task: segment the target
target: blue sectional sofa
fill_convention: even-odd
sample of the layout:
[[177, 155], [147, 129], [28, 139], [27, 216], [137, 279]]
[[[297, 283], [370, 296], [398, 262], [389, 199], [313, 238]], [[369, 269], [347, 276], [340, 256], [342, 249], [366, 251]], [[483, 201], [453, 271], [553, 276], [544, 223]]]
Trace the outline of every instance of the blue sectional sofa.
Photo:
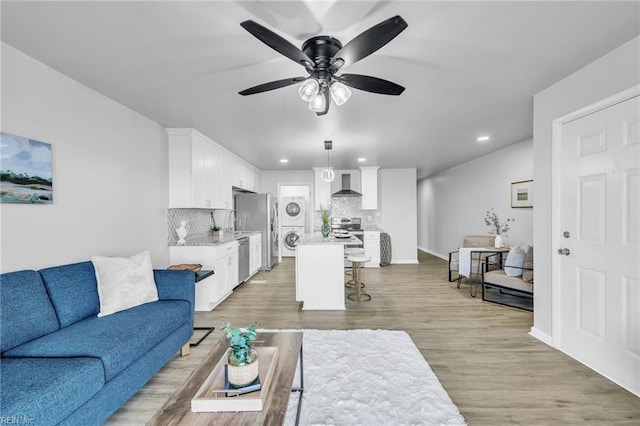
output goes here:
[[47, 425], [86, 425], [101, 424], [146, 383], [186, 344], [192, 335], [194, 319], [194, 273], [189, 271], [154, 270], [154, 276], [159, 300], [103, 317], [97, 317], [100, 308], [95, 271], [91, 261], [33, 271], [29, 270], [0, 274], [0, 354], [0, 415], [4, 423]]

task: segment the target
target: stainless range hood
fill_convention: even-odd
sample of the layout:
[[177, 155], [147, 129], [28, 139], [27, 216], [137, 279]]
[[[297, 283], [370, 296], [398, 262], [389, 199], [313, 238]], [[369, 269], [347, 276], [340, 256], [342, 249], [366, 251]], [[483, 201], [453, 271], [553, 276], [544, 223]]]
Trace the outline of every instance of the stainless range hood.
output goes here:
[[342, 177], [342, 189], [336, 193], [332, 194], [332, 197], [359, 197], [363, 195], [351, 189], [351, 174], [342, 174], [341, 179]]

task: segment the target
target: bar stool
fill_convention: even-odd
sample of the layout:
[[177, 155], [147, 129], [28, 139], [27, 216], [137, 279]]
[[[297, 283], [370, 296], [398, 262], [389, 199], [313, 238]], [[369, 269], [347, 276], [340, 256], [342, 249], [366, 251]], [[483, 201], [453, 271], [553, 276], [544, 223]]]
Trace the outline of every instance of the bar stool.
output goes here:
[[362, 267], [364, 263], [371, 261], [371, 257], [364, 254], [354, 254], [348, 256], [347, 259], [351, 262], [353, 266], [353, 276], [354, 286], [355, 292], [350, 294], [347, 296], [349, 300], [360, 302], [361, 301], [371, 301], [371, 296], [367, 294], [362, 291], [363, 285], [360, 276]]
[[[364, 254], [364, 249], [355, 247], [349, 247], [344, 249], [345, 258], [347, 258], [349, 255]], [[345, 287], [349, 288], [353, 288], [355, 282], [353, 278], [345, 282]], [[349, 276], [353, 276], [353, 265], [350, 267], [345, 268], [345, 275]], [[361, 285], [364, 287], [364, 284]]]

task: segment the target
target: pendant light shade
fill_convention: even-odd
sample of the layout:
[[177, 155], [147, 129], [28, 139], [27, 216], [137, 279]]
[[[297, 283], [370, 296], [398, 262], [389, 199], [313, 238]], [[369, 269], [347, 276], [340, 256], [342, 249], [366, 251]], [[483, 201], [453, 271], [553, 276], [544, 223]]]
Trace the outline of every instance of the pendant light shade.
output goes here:
[[301, 83], [298, 92], [301, 99], [306, 102], [310, 102], [317, 98], [319, 93], [319, 85], [318, 81], [314, 78], [309, 78]]
[[330, 167], [323, 169], [321, 172], [321, 176], [320, 176], [323, 181], [330, 182], [335, 178], [335, 172]]
[[352, 92], [347, 86], [337, 81], [332, 83], [330, 88], [333, 101], [339, 106], [344, 104], [351, 96]]

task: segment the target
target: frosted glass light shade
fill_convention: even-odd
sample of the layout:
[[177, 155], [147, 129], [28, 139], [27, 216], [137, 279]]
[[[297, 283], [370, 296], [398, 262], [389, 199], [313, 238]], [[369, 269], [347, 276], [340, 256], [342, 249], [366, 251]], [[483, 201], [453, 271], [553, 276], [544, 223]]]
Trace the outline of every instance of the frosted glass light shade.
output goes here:
[[320, 92], [313, 100], [309, 102], [309, 109], [314, 112], [322, 112], [325, 110], [326, 106], [326, 101], [325, 96], [321, 93]]
[[309, 78], [300, 84], [298, 92], [301, 99], [306, 102], [310, 102], [315, 99], [318, 95], [319, 91], [319, 85], [318, 81], [314, 78]]
[[351, 97], [352, 91], [345, 85], [337, 81], [332, 84], [330, 88], [333, 101], [339, 106], [343, 104]]
[[321, 172], [321, 179], [324, 181], [329, 182], [333, 181], [334, 177], [335, 177], [335, 173], [330, 167], [323, 169]]

